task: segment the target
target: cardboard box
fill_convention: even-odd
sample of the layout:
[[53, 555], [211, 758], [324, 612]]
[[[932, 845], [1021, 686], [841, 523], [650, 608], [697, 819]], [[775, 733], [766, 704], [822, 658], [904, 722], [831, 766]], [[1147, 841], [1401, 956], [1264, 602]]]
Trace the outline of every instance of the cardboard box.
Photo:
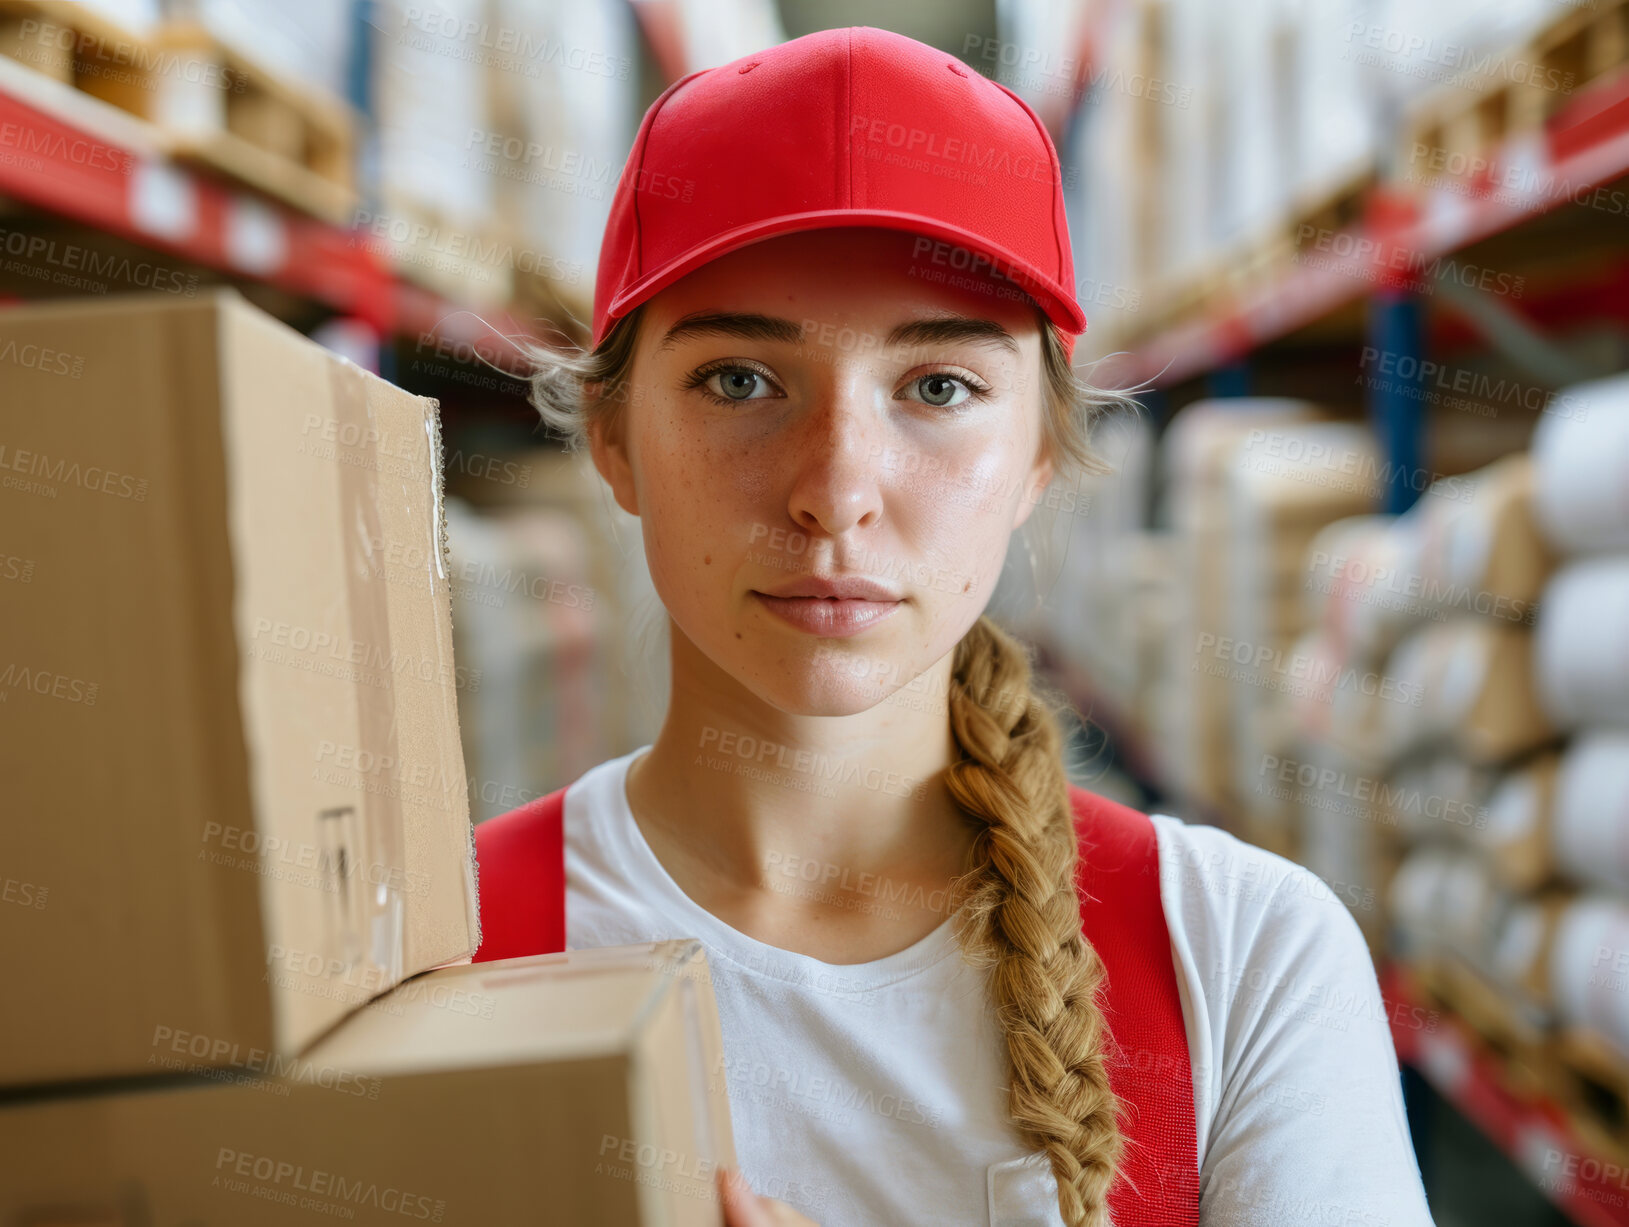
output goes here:
[[436, 407], [360, 370], [227, 292], [56, 302], [0, 312], [0, 566], [0, 737], [8, 815], [0, 830], [0, 876], [31, 889], [32, 906], [8, 908], [0, 928], [0, 957], [13, 1007], [0, 1012], [0, 1086], [151, 1072], [158, 1034], [186, 1032], [214, 1045], [297, 1052], [357, 1005], [414, 973], [471, 954], [480, 934], [454, 686], [474, 683], [453, 666]]
[[735, 1162], [718, 1019], [704, 949], [697, 939], [685, 939], [443, 968], [410, 981], [359, 1011], [299, 1061], [282, 1065], [268, 1078], [241, 1053], [237, 1085], [206, 1082], [41, 1100], [0, 1108], [0, 1222], [186, 1223], [191, 1227], [250, 1227], [321, 1215], [357, 1224], [615, 1224], [636, 1227], [715, 1227], [722, 1221], [714, 1184], [717, 1165]]

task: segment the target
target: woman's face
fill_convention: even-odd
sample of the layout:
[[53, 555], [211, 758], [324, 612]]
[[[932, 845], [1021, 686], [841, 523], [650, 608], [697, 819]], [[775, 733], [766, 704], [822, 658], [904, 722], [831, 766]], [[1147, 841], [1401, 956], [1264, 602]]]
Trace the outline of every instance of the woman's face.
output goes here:
[[[764, 701], [792, 715], [846, 715], [867, 710], [944, 658], [981, 614], [996, 582], [1012, 531], [1023, 522], [1052, 474], [1041, 457], [1041, 339], [1036, 311], [1028, 298], [966, 272], [966, 252], [903, 232], [851, 227], [779, 236], [719, 257], [656, 295], [647, 304], [625, 404], [612, 429], [594, 438], [595, 460], [622, 508], [641, 517], [649, 568], [673, 624], [714, 665]], [[872, 581], [875, 599], [776, 596], [810, 577]]]

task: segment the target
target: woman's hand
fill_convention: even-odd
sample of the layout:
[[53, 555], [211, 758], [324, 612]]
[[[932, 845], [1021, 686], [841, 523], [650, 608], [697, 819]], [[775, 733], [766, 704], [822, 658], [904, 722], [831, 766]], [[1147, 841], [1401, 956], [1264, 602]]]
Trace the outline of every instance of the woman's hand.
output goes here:
[[723, 1205], [725, 1227], [820, 1227], [784, 1203], [756, 1195], [738, 1169], [720, 1166], [717, 1179]]

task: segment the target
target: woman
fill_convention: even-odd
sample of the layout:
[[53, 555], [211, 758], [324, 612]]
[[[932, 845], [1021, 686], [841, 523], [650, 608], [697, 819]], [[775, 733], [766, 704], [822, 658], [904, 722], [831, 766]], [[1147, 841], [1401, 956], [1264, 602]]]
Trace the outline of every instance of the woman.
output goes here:
[[671, 627], [670, 705], [656, 741], [477, 829], [485, 959], [688, 935], [705, 941], [718, 998], [741, 1174], [721, 1187], [728, 1223], [910, 1224], [1360, 1223], [1412, 1227], [1430, 1222], [1405, 1123], [1386, 1012], [1356, 922], [1311, 873], [1215, 829], [1137, 813], [1068, 784], [1054, 702], [1034, 689], [1024, 650], [983, 615], [1010, 541], [1056, 474], [1101, 468], [1086, 445], [1087, 418], [1116, 399], [1078, 384], [1069, 365], [1080, 314], [1054, 147], [1027, 105], [950, 56], [907, 38], [865, 27], [820, 32], [675, 82], [647, 112], [614, 201], [601, 256], [591, 353], [538, 352], [533, 399], [546, 421], [586, 448], [620, 506], [641, 518], [646, 556]]

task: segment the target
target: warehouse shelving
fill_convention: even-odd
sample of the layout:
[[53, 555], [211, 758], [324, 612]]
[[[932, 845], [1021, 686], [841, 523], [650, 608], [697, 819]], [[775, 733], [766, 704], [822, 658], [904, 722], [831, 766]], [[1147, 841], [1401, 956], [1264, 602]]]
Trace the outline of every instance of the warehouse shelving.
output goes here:
[[[1424, 357], [1429, 339], [1464, 338], [1465, 323], [1448, 317], [1426, 321], [1421, 298], [1433, 290], [1412, 271], [1461, 256], [1479, 244], [1499, 241], [1518, 260], [1523, 239], [1539, 234], [1545, 218], [1568, 204], [1593, 235], [1629, 214], [1629, 191], [1602, 191], [1629, 173], [1629, 71], [1620, 71], [1583, 89], [1541, 127], [1511, 137], [1488, 159], [1489, 166], [1472, 179], [1426, 185], [1381, 181], [1370, 191], [1363, 219], [1312, 260], [1292, 261], [1259, 285], [1214, 294], [1191, 318], [1179, 319], [1104, 361], [1099, 369], [1107, 381], [1126, 386], [1147, 383], [1160, 390], [1209, 376], [1217, 393], [1238, 396], [1248, 390], [1248, 363], [1303, 330], [1325, 328], [1339, 315], [1367, 306], [1366, 341], [1393, 354]], [[1376, 394], [1371, 406], [1381, 441], [1399, 476], [1420, 470], [1424, 422], [1408, 379], [1396, 379]], [[1597, 284], [1586, 286], [1591, 302], [1621, 318], [1629, 308], [1629, 265], [1619, 255], [1604, 294]], [[1569, 294], [1538, 295], [1523, 316], [1567, 312]], [[1404, 511], [1415, 493], [1400, 479], [1385, 510]], [[1501, 177], [1514, 179], [1515, 187], [1500, 187]]]
[[[1412, 189], [1381, 185], [1371, 197], [1368, 213], [1352, 237], [1361, 241], [1316, 267], [1304, 264], [1289, 267], [1270, 283], [1215, 303], [1197, 319], [1179, 322], [1103, 365], [1118, 381], [1168, 386], [1209, 373], [1363, 298], [1367, 286], [1388, 283], [1404, 289], [1407, 282], [1389, 271], [1387, 260], [1394, 249], [1408, 252], [1417, 264], [1450, 257], [1477, 242], [1511, 230], [1571, 201], [1569, 195], [1537, 193], [1522, 199], [1519, 193], [1498, 190], [1490, 174], [1473, 183]], [[1511, 140], [1493, 161], [1522, 167], [1524, 175], [1570, 184], [1576, 193], [1599, 188], [1629, 173], [1629, 73], [1583, 92], [1538, 135]]]
[[[316, 218], [166, 155], [153, 126], [111, 105], [0, 56], [0, 195], [81, 227], [193, 265], [274, 289], [369, 324], [383, 337], [414, 338], [432, 333], [445, 343], [467, 346], [499, 361], [491, 342], [495, 329], [510, 334], [523, 329], [508, 313], [463, 311], [461, 305], [405, 279], [392, 270], [378, 244], [352, 230]], [[6, 255], [27, 255], [29, 236], [8, 227]]]
[[1546, 1097], [1534, 1097], [1515, 1088], [1500, 1061], [1463, 1019], [1430, 1005], [1407, 969], [1394, 963], [1382, 970], [1381, 983], [1399, 1061], [1420, 1073], [1454, 1107], [1477, 1125], [1556, 1206], [1582, 1227], [1626, 1227], [1629, 1223], [1629, 1162], [1599, 1153], [1579, 1137], [1562, 1105]]

